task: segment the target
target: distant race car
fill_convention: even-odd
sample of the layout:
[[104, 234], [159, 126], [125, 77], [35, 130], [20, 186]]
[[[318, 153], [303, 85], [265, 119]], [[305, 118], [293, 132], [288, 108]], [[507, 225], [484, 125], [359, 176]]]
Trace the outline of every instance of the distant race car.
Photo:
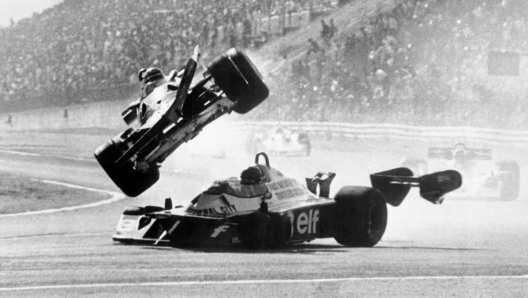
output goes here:
[[[159, 76], [160, 71], [151, 75], [160, 77], [161, 85], [150, 83], [145, 86], [145, 93], [139, 100], [132, 103], [122, 114], [129, 128], [96, 149], [94, 155], [102, 167], [118, 187], [127, 195], [133, 197], [137, 196], [152, 186], [159, 178], [159, 168], [162, 162], [181, 145], [197, 136], [204, 127], [221, 116], [232, 111], [242, 114], [249, 112], [268, 97], [269, 91], [259, 72], [246, 55], [234, 48], [208, 65], [203, 79], [191, 86], [197, 66], [199, 55], [197, 46], [193, 57], [189, 59], [185, 68], [178, 72], [174, 71], [167, 77]], [[150, 75], [148, 69], [144, 77]]]
[[289, 130], [283, 127], [276, 127], [272, 129], [264, 132], [258, 132], [253, 135], [250, 141], [249, 152], [252, 154], [263, 151], [271, 155], [305, 156], [309, 156], [311, 152], [311, 142], [307, 133], [303, 131], [297, 131]]
[[427, 159], [410, 157], [404, 160], [402, 166], [410, 168], [419, 175], [426, 174], [431, 171], [440, 171], [450, 169], [459, 171], [464, 178], [464, 183], [461, 188], [449, 195], [449, 197], [464, 199], [484, 199], [507, 200], [514, 200], [518, 198], [520, 185], [520, 169], [518, 163], [512, 160], [494, 161], [492, 157], [492, 150], [480, 148], [468, 148], [464, 143], [458, 143], [453, 147], [432, 147], [428, 149]]
[[[166, 199], [164, 206], [127, 207], [119, 220], [113, 240], [124, 243], [163, 244], [176, 247], [193, 246], [232, 246], [253, 249], [262, 249], [284, 247], [290, 244], [306, 242], [318, 238], [334, 238], [342, 245], [354, 247], [371, 247], [377, 244], [384, 234], [387, 223], [387, 210], [386, 203], [396, 206], [401, 204], [411, 187], [419, 187], [421, 196], [431, 202], [437, 204], [441, 203], [445, 194], [458, 188], [462, 183], [460, 174], [452, 170], [425, 175], [419, 178], [413, 177], [412, 171], [406, 168], [398, 168], [370, 175], [373, 187], [355, 186], [344, 186], [333, 199], [329, 198], [330, 186], [336, 174], [332, 173], [319, 173], [311, 178], [306, 178], [306, 185], [299, 181], [270, 166], [268, 156], [264, 153], [258, 153], [255, 158], [255, 165], [244, 170], [240, 176], [218, 181], [194, 198], [185, 206], [172, 207], [172, 199]], [[264, 158], [265, 164], [259, 164], [259, 158]], [[315, 195], [318, 187], [319, 194]]]

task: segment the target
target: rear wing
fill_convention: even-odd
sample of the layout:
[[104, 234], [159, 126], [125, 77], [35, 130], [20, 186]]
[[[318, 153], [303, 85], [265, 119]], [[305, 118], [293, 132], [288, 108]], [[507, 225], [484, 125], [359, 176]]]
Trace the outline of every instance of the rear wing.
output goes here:
[[393, 206], [398, 206], [403, 202], [411, 187], [419, 187], [421, 197], [435, 204], [441, 204], [443, 201], [443, 196], [448, 193], [459, 188], [462, 184], [462, 177], [460, 173], [454, 170], [450, 170], [428, 174], [420, 177], [413, 177], [412, 171], [407, 168], [398, 168], [374, 174], [370, 175], [372, 186], [378, 190], [384, 195], [387, 202]]
[[[466, 154], [465, 155], [466, 159], [479, 160], [492, 160], [492, 150], [490, 149], [470, 148], [465, 149]], [[428, 149], [428, 155], [427, 153], [428, 158], [436, 158], [449, 160], [453, 159], [453, 148], [433, 147]]]

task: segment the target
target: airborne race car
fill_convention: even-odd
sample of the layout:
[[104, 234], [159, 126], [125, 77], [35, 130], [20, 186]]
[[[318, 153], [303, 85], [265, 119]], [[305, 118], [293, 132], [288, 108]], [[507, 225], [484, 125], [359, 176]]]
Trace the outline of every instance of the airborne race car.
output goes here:
[[503, 200], [505, 201], [514, 200], [519, 197], [520, 181], [520, 169], [518, 163], [511, 160], [493, 161], [491, 149], [479, 148], [468, 148], [464, 143], [457, 143], [453, 148], [445, 147], [432, 147], [428, 149], [427, 156], [427, 160], [423, 158], [408, 158], [403, 162], [402, 166], [412, 168], [417, 174], [426, 174], [430, 171], [440, 171], [450, 169], [456, 170], [460, 172], [464, 178], [464, 184], [461, 188], [449, 195], [450, 198], [471, 199]]
[[[396, 206], [400, 205], [412, 186], [419, 187], [421, 196], [432, 203], [438, 204], [442, 202], [443, 195], [459, 187], [462, 183], [460, 174], [452, 170], [414, 177], [412, 171], [406, 168], [398, 168], [370, 175], [373, 187], [353, 186], [343, 187], [337, 194], [334, 199], [328, 198], [334, 173], [319, 173], [312, 178], [306, 178], [306, 185], [270, 166], [266, 153], [258, 153], [255, 158], [255, 165], [242, 172], [240, 179], [236, 177], [214, 182], [212, 186], [198, 195], [185, 206], [177, 206], [173, 208], [171, 199], [166, 199], [165, 206], [127, 207], [119, 220], [113, 240], [126, 243], [163, 244], [178, 247], [189, 246], [235, 246], [253, 249], [263, 249], [281, 247], [291, 244], [310, 241], [316, 238], [334, 238], [342, 245], [356, 247], [371, 247], [378, 243], [385, 232], [387, 221], [387, 210], [386, 203]], [[265, 164], [259, 164], [259, 157], [265, 158]], [[315, 195], [319, 186], [319, 196]]]
[[253, 135], [250, 141], [249, 153], [253, 154], [264, 151], [271, 155], [271, 154], [276, 155], [297, 156], [301, 155], [305, 156], [309, 156], [311, 152], [311, 142], [307, 133], [300, 131], [294, 131], [281, 127], [277, 127], [265, 132], [258, 132]]
[[127, 195], [133, 197], [138, 196], [159, 180], [159, 168], [162, 162], [181, 145], [197, 136], [203, 127], [225, 114], [234, 111], [241, 114], [247, 113], [267, 98], [269, 91], [260, 74], [256, 68], [245, 54], [233, 48], [209, 64], [202, 80], [191, 86], [195, 73], [199, 56], [198, 46], [193, 56], [189, 59], [185, 68], [178, 72], [173, 71], [168, 77], [153, 72], [152, 77], [161, 75], [161, 85], [153, 85], [152, 81], [144, 87], [145, 92], [139, 100], [131, 104], [122, 114], [129, 128], [96, 149], [94, 154], [97, 160], [116, 185]]

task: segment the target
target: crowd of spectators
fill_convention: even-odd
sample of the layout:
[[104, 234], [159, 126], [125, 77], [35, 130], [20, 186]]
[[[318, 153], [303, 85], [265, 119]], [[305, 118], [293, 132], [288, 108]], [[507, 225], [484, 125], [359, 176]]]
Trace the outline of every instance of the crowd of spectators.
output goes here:
[[37, 101], [44, 104], [65, 104], [76, 98], [79, 91], [109, 88], [135, 81], [137, 72], [142, 67], [156, 66], [164, 70], [170, 70], [180, 66], [190, 54], [195, 44], [211, 50], [203, 53], [204, 57], [217, 54], [232, 46], [245, 48], [257, 46], [266, 40], [267, 34], [259, 25], [261, 20], [282, 13], [291, 13], [304, 10], [330, 8], [335, 2], [328, 0], [290, 0], [286, 1], [268, 0], [192, 0], [188, 1], [166, 0], [96, 0], [90, 1], [66, 0], [60, 4], [30, 18], [22, 20], [8, 28], [0, 28], [0, 88], [0, 103], [29, 101], [38, 96]]
[[[528, 129], [528, 102], [524, 98], [528, 88], [527, 68], [521, 69], [520, 77], [500, 77], [487, 75], [487, 54], [491, 51], [510, 51], [524, 54], [528, 43], [528, 2], [520, 0], [401, 0], [394, 8], [377, 13], [374, 17], [363, 20], [362, 25], [351, 32], [340, 32], [336, 38], [309, 39], [306, 53], [300, 60], [290, 61], [291, 73], [288, 84], [276, 84], [277, 88], [292, 85], [296, 88], [285, 87], [275, 91], [275, 96], [280, 97], [279, 112], [273, 114], [279, 120], [322, 121], [406, 123], [421, 125], [434, 125], [499, 127], [513, 129]], [[271, 111], [278, 111], [274, 105], [264, 109], [259, 109], [257, 118], [269, 117]], [[322, 23], [321, 35], [329, 29]]]
[[[301, 59], [290, 60], [285, 56], [283, 65], [290, 68], [290, 75], [285, 80], [284, 72], [267, 74], [266, 80], [272, 88], [272, 100], [266, 101], [248, 116], [255, 119], [301, 121], [376, 122], [407, 123], [421, 125], [469, 125], [528, 130], [528, 102], [522, 97], [527, 93], [528, 81], [527, 77], [491, 77], [486, 72], [487, 53], [493, 50], [519, 52], [528, 47], [528, 2], [520, 0], [399, 0], [395, 6], [378, 11], [374, 16], [366, 16], [359, 26], [349, 29], [337, 27], [333, 18], [321, 18], [321, 35], [308, 39], [306, 51]], [[204, 57], [217, 55], [228, 47], [257, 48], [269, 39], [269, 34], [260, 28], [262, 18], [301, 11], [333, 9], [338, 1], [326, 0], [194, 0], [188, 1], [166, 0], [96, 0], [92, 1], [66, 0], [61, 4], [7, 28], [0, 28], [0, 103], [38, 100], [47, 104], [64, 104], [71, 101], [79, 91], [135, 84], [137, 69], [154, 65], [166, 70], [181, 66], [196, 44], [205, 45]]]

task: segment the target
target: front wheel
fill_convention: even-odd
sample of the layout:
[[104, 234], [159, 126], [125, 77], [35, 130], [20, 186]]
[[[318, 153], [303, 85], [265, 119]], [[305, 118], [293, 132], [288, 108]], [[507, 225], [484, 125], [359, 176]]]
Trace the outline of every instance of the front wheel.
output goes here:
[[138, 196], [149, 188], [159, 180], [159, 171], [156, 167], [145, 173], [140, 172], [135, 170], [131, 162], [126, 163], [123, 167], [118, 167], [116, 164], [116, 160], [122, 155], [122, 151], [118, 147], [114, 140], [109, 140], [109, 141], [97, 148], [94, 153], [96, 159], [111, 179], [127, 196], [134, 197]]
[[246, 237], [247, 248], [257, 250], [263, 250], [268, 249], [273, 247], [274, 242], [273, 237], [273, 233], [271, 217], [268, 214], [257, 212], [248, 215], [246, 226]]
[[383, 196], [378, 190], [369, 187], [351, 186], [345, 186], [336, 195], [335, 200], [337, 204], [337, 232], [335, 238], [337, 242], [343, 245], [353, 247], [371, 247], [377, 244], [381, 239], [385, 231], [387, 223], [387, 211], [386, 202]]
[[258, 70], [246, 55], [242, 52], [232, 47], [227, 53], [213, 61], [208, 66], [209, 71], [213, 78], [217, 86], [221, 88], [229, 99], [235, 103], [234, 111], [240, 114], [244, 114], [250, 111], [257, 106], [267, 98], [269, 94], [269, 90]]

